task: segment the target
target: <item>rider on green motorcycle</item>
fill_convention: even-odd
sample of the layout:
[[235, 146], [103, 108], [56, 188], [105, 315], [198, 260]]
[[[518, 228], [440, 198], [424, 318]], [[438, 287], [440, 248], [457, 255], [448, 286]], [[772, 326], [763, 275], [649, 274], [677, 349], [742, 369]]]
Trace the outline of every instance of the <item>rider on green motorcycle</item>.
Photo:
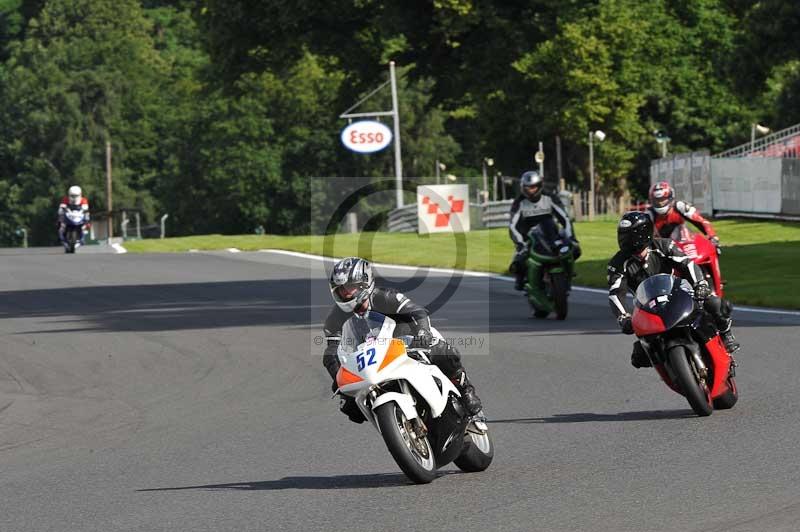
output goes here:
[[[512, 260], [510, 270], [515, 276], [515, 289], [523, 291], [527, 274], [527, 259], [529, 251], [528, 233], [545, 219], [555, 219], [561, 225], [565, 237], [573, 241], [573, 251], [575, 260], [580, 256], [580, 249], [574, 235], [573, 227], [565, 208], [557, 195], [545, 192], [543, 177], [536, 171], [526, 171], [520, 178], [520, 194], [511, 205], [509, 230], [510, 236], [516, 248], [516, 252]], [[535, 272], [535, 278], [541, 280], [542, 276], [541, 267]]]

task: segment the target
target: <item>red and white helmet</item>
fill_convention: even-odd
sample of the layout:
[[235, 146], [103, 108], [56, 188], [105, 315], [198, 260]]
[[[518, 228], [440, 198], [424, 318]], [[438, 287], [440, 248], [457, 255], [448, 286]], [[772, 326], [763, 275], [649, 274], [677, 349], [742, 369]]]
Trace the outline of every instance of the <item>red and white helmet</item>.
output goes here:
[[674, 191], [667, 181], [661, 181], [652, 185], [649, 192], [649, 200], [652, 207], [657, 214], [663, 215], [668, 212], [674, 199]]

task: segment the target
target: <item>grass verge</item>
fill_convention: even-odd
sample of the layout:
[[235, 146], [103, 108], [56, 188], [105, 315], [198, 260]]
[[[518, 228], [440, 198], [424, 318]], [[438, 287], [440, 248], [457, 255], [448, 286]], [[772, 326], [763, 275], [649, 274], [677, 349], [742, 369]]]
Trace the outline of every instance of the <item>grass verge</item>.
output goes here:
[[[378, 262], [465, 269], [506, 274], [513, 248], [506, 229], [476, 230], [463, 235], [442, 234], [428, 235], [385, 233], [369, 233], [338, 235], [334, 237], [311, 236], [245, 235], [236, 236], [212, 235], [126, 242], [125, 247], [131, 252], [184, 252], [192, 249], [205, 250], [236, 248], [246, 251], [271, 248], [333, 256], [359, 255]], [[723, 276], [728, 282], [726, 294], [734, 303], [800, 309], [796, 294], [800, 293], [800, 270], [796, 264], [800, 256], [800, 224], [760, 221], [722, 220], [714, 224], [724, 246], [722, 261]], [[576, 231], [583, 249], [583, 255], [577, 264], [577, 284], [604, 288], [606, 284], [606, 263], [616, 250], [616, 222], [585, 222], [576, 224]]]

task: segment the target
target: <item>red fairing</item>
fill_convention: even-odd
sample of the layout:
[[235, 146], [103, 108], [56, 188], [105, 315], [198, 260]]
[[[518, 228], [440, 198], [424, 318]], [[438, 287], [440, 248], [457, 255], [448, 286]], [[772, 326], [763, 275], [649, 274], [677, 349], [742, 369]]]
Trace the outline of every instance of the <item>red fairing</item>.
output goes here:
[[[83, 210], [88, 210], [89, 206], [89, 204], [88, 199], [84, 196], [83, 196], [80, 203], [81, 207], [85, 209]], [[69, 197], [67, 196], [63, 196], [60, 202], [60, 206], [66, 206], [70, 204]]]
[[727, 380], [730, 369], [730, 358], [719, 335], [716, 335], [704, 345], [711, 359], [713, 371], [713, 382], [711, 383], [711, 394], [712, 398], [716, 398], [728, 391], [728, 384]]
[[719, 265], [719, 261], [716, 248], [707, 238], [699, 234], [692, 234], [692, 241], [677, 241], [676, 245], [697, 264], [703, 268], [708, 268], [712, 276], [712, 280], [714, 292], [720, 297], [724, 297], [723, 289], [721, 281], [721, 274]]
[[647, 312], [637, 307], [634, 311], [632, 318], [632, 323], [635, 334], [640, 337], [664, 332], [666, 329], [664, 322], [659, 316]]

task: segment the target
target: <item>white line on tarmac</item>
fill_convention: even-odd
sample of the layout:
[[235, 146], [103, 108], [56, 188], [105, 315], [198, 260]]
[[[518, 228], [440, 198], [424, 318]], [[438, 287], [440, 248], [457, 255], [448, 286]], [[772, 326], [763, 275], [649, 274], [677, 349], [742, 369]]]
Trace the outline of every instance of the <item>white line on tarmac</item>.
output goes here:
[[227, 248], [227, 251], [231, 253], [239, 253], [242, 251], [236, 248]]
[[[513, 281], [513, 278], [493, 273], [468, 271], [440, 268], [430, 268], [419, 266], [396, 265], [392, 264], [372, 263], [377, 267], [385, 269], [391, 269], [407, 271], [416, 271], [421, 269], [427, 271], [438, 273], [458, 273], [465, 276], [480, 277], [485, 277], [505, 281]], [[734, 306], [734, 310], [741, 312], [765, 314], [791, 316], [800, 317], [800, 311], [783, 310], [779, 309], [750, 307], [748, 306]], [[263, 249], [258, 251], [260, 252], [279, 254], [301, 258], [305, 258], [327, 262], [334, 262], [339, 259], [298, 252], [274, 249]], [[607, 290], [578, 286], [573, 286], [572, 290], [605, 295], [609, 294]]]
[[127, 251], [121, 244], [117, 243], [112, 243], [111, 245], [117, 254], [122, 254], [127, 253]]

